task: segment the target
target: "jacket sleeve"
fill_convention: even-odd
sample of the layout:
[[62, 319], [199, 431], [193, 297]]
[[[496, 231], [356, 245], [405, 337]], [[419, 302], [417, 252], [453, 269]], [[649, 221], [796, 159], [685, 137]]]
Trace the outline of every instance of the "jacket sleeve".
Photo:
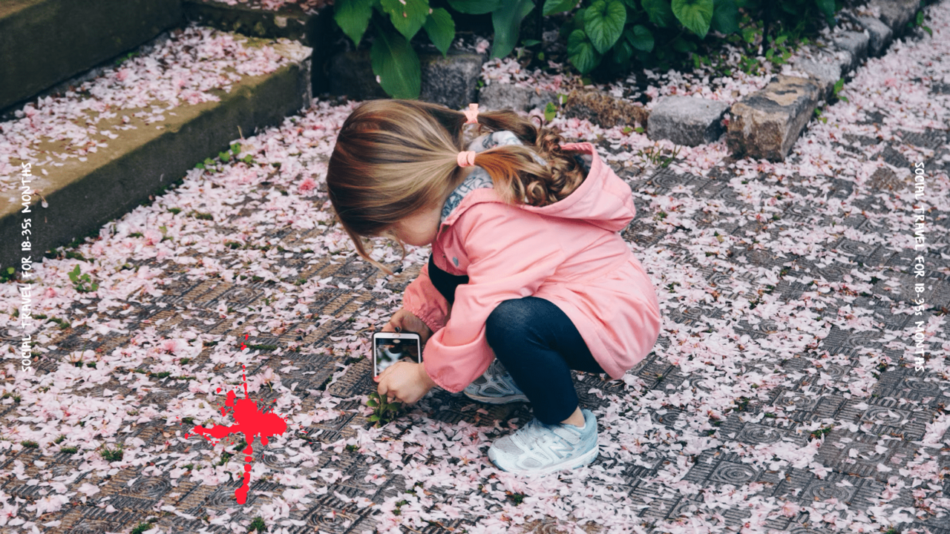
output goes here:
[[[457, 287], [451, 316], [444, 328], [435, 333], [427, 342], [423, 356], [425, 370], [435, 383], [449, 392], [460, 392], [486, 370], [495, 356], [486, 339], [486, 319], [502, 301], [531, 296], [565, 259], [565, 254], [540, 215], [523, 212], [514, 217], [511, 211], [519, 208], [501, 203], [490, 202], [475, 205], [459, 216], [451, 230], [457, 234], [469, 262], [467, 270], [470, 282]], [[518, 243], [517, 249], [505, 244]], [[504, 235], [506, 239], [498, 240], [498, 235]]]
[[420, 318], [434, 333], [445, 327], [445, 318], [448, 312], [448, 302], [440, 292], [436, 289], [428, 275], [428, 263], [422, 267], [418, 277], [405, 288], [403, 299], [403, 308]]

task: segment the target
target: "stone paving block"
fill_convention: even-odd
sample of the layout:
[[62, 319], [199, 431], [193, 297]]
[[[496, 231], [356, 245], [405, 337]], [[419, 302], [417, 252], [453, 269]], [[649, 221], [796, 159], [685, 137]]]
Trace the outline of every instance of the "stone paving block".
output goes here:
[[796, 69], [801, 71], [808, 75], [810, 79], [818, 85], [821, 91], [820, 97], [823, 101], [832, 93], [835, 83], [842, 77], [840, 65], [808, 59], [801, 59], [793, 65]]
[[894, 34], [893, 30], [878, 18], [863, 16], [852, 17], [852, 20], [867, 30], [869, 35], [868, 52], [871, 57], [878, 57], [885, 51]]
[[852, 61], [847, 70], [850, 71], [856, 69], [867, 56], [869, 39], [869, 36], [864, 33], [858, 32], [842, 32], [841, 34], [834, 37], [833, 42], [838, 49], [846, 51], [850, 53]]
[[[444, 59], [438, 51], [427, 51], [419, 52], [421, 71], [421, 84], [420, 99], [445, 105], [453, 109], [462, 109], [475, 101], [475, 93], [485, 55], [452, 49]], [[329, 91], [335, 95], [344, 95], [353, 100], [365, 100], [390, 98], [376, 81], [368, 51], [339, 53], [331, 58], [329, 64]]]
[[668, 139], [679, 145], [696, 146], [717, 141], [724, 130], [721, 120], [729, 107], [727, 103], [695, 97], [683, 96], [669, 96], [660, 100], [649, 115], [647, 132], [650, 140]]
[[488, 111], [507, 109], [526, 112], [539, 107], [543, 108], [549, 103], [557, 103], [558, 97], [553, 91], [543, 91], [538, 88], [523, 87], [513, 84], [493, 82], [479, 90], [479, 108]]
[[0, 111], [25, 100], [56, 84], [137, 47], [167, 29], [178, 25], [182, 17], [179, 0], [102, 0], [90, 3], [67, 0], [15, 0], [0, 3], [0, 81]]
[[870, 7], [878, 7], [880, 10], [880, 15], [881, 21], [889, 27], [894, 33], [895, 37], [903, 33], [906, 29], [906, 25], [915, 15], [921, 4], [921, 0], [871, 0], [868, 5]]
[[777, 161], [783, 160], [811, 117], [817, 105], [820, 90], [816, 84], [806, 79], [780, 75], [772, 79], [771, 83], [762, 90], [752, 94], [732, 106], [731, 113], [733, 117], [728, 126], [727, 145], [733, 154], [744, 154], [751, 157]]

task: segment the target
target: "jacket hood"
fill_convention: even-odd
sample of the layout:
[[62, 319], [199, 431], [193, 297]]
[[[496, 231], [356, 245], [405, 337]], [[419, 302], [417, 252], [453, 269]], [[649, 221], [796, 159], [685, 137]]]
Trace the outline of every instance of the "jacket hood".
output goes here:
[[[629, 185], [618, 177], [609, 166], [602, 161], [593, 145], [589, 143], [572, 143], [561, 145], [562, 150], [581, 152], [592, 156], [591, 168], [587, 176], [580, 186], [567, 197], [553, 204], [539, 207], [520, 204], [519, 208], [546, 216], [580, 220], [613, 232], [623, 230], [636, 215], [631, 189]], [[480, 189], [470, 192], [445, 220], [442, 226], [452, 224], [468, 207], [481, 202], [502, 202], [493, 189]]]

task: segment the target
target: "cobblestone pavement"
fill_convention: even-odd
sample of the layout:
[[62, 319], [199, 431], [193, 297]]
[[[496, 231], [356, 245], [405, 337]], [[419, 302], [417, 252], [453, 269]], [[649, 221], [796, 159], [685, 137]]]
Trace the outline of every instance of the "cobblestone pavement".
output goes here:
[[[580, 403], [599, 417], [601, 454], [590, 467], [531, 480], [497, 471], [484, 454], [492, 441], [531, 419], [530, 405], [484, 406], [437, 388], [382, 429], [373, 427], [364, 401], [373, 389], [367, 339], [401, 303], [401, 292], [428, 257], [427, 249], [410, 249], [399, 276], [388, 278], [357, 258], [344, 233], [332, 225], [322, 179], [336, 130], [353, 105], [318, 102], [308, 112], [240, 143], [240, 159], [190, 172], [182, 184], [102, 229], [98, 238], [37, 266], [33, 371], [19, 369], [16, 284], [1, 284], [3, 352], [0, 410], [0, 532], [123, 533], [149, 521], [152, 533], [243, 532], [259, 516], [270, 532], [619, 532], [950, 532], [950, 387], [948, 361], [950, 166], [950, 5], [928, 7], [935, 35], [895, 44], [885, 57], [869, 61], [824, 113], [828, 123], [813, 120], [786, 163], [730, 159], [721, 143], [686, 150], [666, 169], [637, 153], [651, 144], [640, 135], [557, 118], [566, 136], [597, 140], [602, 153], [633, 188], [639, 214], [623, 234], [655, 283], [665, 320], [654, 352], [618, 382], [577, 372]], [[267, 445], [255, 440], [247, 504], [234, 501], [244, 467], [237, 443], [212, 446], [200, 436], [183, 437], [196, 425], [235, 422], [218, 412], [228, 390], [240, 390], [246, 372], [249, 397], [284, 417], [290, 428]], [[923, 206], [926, 249], [914, 251], [914, 206]], [[99, 285], [97, 292], [79, 292], [68, 274], [77, 266]], [[391, 243], [377, 242], [373, 254], [392, 267], [401, 263]], [[913, 169], [923, 164], [925, 196], [915, 200]], [[914, 333], [922, 332], [926, 361], [915, 369]], [[916, 257], [923, 257], [924, 276], [914, 278]]]

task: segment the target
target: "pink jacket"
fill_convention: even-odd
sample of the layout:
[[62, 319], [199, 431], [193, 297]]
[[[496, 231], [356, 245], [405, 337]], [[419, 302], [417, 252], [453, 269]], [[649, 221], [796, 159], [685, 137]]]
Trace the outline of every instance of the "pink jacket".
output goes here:
[[432, 245], [434, 264], [452, 275], [468, 275], [470, 283], [458, 286], [449, 321], [445, 320], [449, 304], [429, 280], [427, 264], [404, 292], [404, 308], [421, 318], [434, 332], [422, 352], [426, 372], [441, 387], [451, 392], [460, 392], [487, 369], [495, 356], [486, 340], [485, 323], [489, 315], [502, 301], [530, 296], [547, 299], [558, 306], [575, 325], [597, 362], [613, 380], [620, 378], [651, 351], [659, 335], [661, 317], [653, 283], [618, 232], [624, 229], [636, 214], [631, 188], [600, 159], [591, 143], [562, 144], [562, 149], [592, 154], [591, 170], [582, 184], [564, 200], [543, 207], [506, 205], [492, 189], [476, 189], [468, 193], [442, 224]]

